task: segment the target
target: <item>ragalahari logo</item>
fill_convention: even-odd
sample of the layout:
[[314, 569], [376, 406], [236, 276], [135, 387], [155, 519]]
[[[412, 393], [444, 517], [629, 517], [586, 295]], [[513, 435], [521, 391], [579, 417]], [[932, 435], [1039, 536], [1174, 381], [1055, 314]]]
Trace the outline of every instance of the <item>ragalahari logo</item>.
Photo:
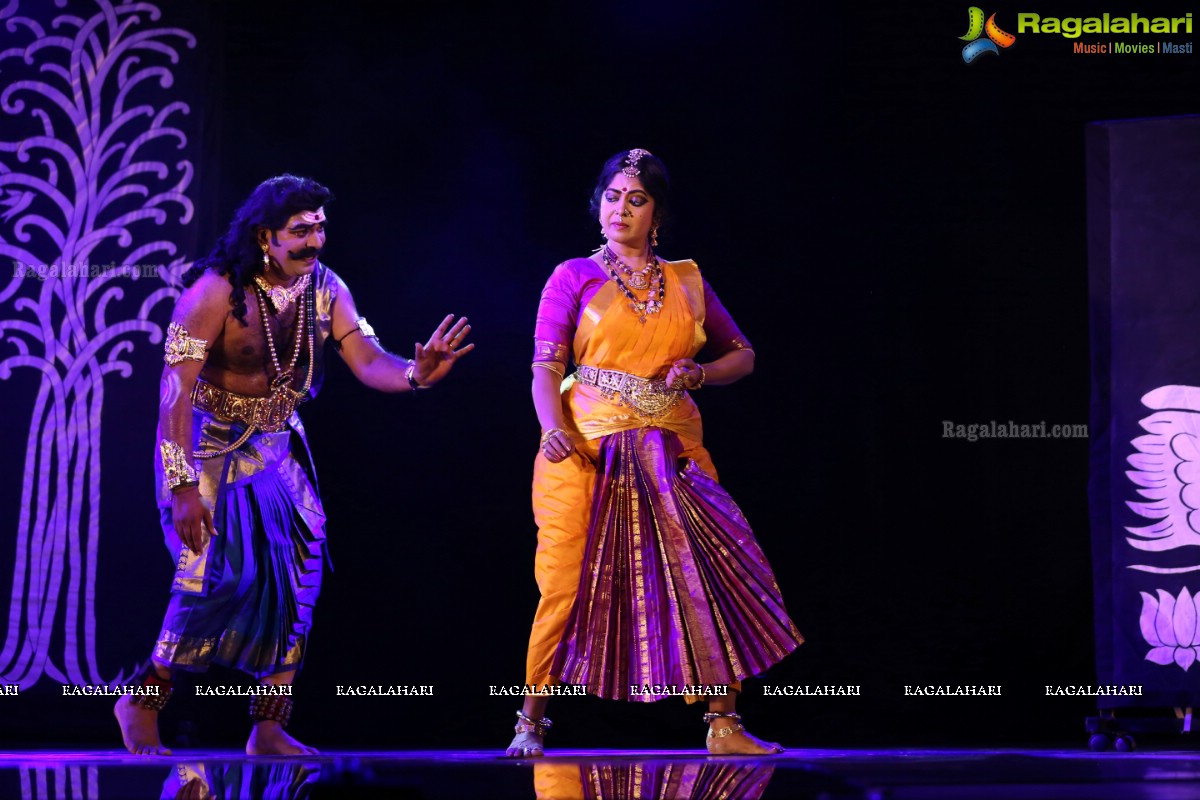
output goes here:
[[[1009, 48], [1015, 43], [1016, 37], [1000, 29], [995, 21], [995, 13], [988, 17], [985, 24], [984, 13], [981, 8], [972, 6], [968, 11], [968, 33], [958, 38], [969, 43], [963, 48], [962, 57], [965, 63], [969, 64], [985, 53], [999, 54], [999, 48]], [[987, 38], [980, 38], [985, 32]]]

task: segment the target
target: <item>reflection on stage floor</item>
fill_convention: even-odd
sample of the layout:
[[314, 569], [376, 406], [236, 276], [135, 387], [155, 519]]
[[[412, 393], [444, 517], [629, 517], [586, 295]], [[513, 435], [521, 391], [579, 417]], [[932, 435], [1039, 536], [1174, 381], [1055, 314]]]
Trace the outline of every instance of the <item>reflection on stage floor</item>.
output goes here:
[[110, 750], [0, 752], [0, 799], [59, 800], [258, 798], [297, 800], [301, 798], [528, 798], [532, 800], [576, 800], [580, 798], [677, 800], [807, 798], [817, 800], [907, 798], [1140, 798], [1170, 800], [1195, 797], [1200, 776], [1200, 755], [1190, 752], [1091, 753], [1083, 750], [1014, 749], [804, 749], [769, 758], [715, 758], [689, 751], [563, 750], [543, 759], [509, 760], [489, 751], [344, 751], [297, 759], [250, 758], [233, 751], [193, 751], [170, 756], [136, 757]]

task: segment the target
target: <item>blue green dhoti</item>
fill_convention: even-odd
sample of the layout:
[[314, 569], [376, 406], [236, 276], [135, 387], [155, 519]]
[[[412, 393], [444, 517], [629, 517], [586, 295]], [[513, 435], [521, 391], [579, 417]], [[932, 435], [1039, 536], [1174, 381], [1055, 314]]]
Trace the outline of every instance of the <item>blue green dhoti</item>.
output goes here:
[[[177, 564], [169, 602], [152, 660], [171, 669], [202, 671], [212, 664], [233, 667], [259, 677], [300, 668], [321, 584], [325, 545], [325, 520], [312, 461], [299, 417], [293, 413], [284, 431], [256, 432], [234, 451], [214, 458], [196, 460], [201, 500], [212, 514], [216, 536], [205, 535], [205, 544], [198, 555], [187, 548], [174, 530], [170, 494], [160, 488], [159, 508], [166, 544]], [[237, 441], [245, 429], [244, 423], [227, 420], [205, 411], [193, 409], [195, 451], [201, 454], [218, 451]]]

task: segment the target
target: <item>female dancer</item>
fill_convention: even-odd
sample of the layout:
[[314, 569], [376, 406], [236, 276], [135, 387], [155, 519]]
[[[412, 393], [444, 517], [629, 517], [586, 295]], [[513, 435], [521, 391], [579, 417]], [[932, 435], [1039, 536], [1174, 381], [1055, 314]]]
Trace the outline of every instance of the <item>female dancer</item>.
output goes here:
[[[547, 728], [545, 686], [560, 682], [587, 686], [588, 692], [604, 698], [650, 701], [678, 693], [708, 700], [709, 752], [763, 754], [783, 751], [746, 733], [734, 708], [741, 679], [771, 667], [803, 641], [785, 609], [775, 579], [742, 513], [716, 481], [716, 472], [702, 441], [700, 415], [688, 391], [735, 382], [753, 371], [754, 352], [692, 261], [661, 261], [653, 251], [669, 199], [668, 175], [661, 161], [642, 148], [613, 155], [602, 168], [591, 202], [607, 241], [593, 256], [560, 263], [544, 289], [537, 317], [532, 396], [543, 433], [534, 471], [533, 506], [539, 530], [535, 572], [541, 594], [528, 649], [526, 684], [535, 690], [526, 696], [508, 756], [541, 756]], [[702, 364], [694, 360], [706, 341], [713, 359]], [[577, 370], [564, 380], [570, 352]]]

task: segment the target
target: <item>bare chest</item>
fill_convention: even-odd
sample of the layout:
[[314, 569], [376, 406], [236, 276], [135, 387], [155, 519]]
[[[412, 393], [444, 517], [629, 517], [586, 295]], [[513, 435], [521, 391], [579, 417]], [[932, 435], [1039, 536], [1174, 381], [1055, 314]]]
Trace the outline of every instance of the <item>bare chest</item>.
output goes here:
[[209, 364], [223, 372], [246, 379], [264, 390], [275, 377], [291, 369], [304, 360], [305, 343], [308, 332], [298, 313], [298, 304], [293, 303], [276, 314], [268, 302], [261, 307], [259, 299], [248, 294], [245, 326], [231, 314], [226, 320], [222, 336], [210, 354]]

